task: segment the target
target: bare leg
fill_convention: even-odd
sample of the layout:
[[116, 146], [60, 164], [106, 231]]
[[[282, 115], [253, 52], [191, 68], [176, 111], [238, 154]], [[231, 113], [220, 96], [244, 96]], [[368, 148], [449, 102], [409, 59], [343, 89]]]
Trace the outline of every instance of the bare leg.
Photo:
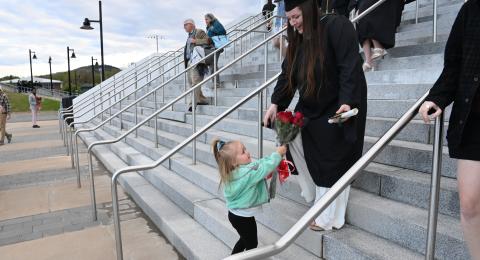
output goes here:
[[457, 175], [459, 191], [461, 214], [461, 221], [465, 239], [469, 248], [472, 259], [480, 260], [480, 180], [480, 161], [460, 160], [458, 162], [458, 171]]
[[364, 41], [362, 47], [364, 52], [365, 58], [365, 62], [362, 67], [364, 71], [367, 71], [373, 68], [373, 65], [371, 55], [371, 41], [368, 39]]
[[384, 48], [381, 43], [376, 40], [373, 39], [371, 40], [373, 43], [374, 48], [377, 48], [384, 49]]

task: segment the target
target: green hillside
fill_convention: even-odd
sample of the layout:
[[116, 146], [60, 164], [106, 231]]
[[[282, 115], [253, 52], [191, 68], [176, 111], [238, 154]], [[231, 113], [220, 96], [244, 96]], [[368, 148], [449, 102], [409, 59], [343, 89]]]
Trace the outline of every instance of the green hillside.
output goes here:
[[[85, 66], [72, 70], [70, 74], [71, 80], [72, 91], [80, 90], [80, 87], [85, 86], [92, 86], [92, 75], [91, 66]], [[59, 80], [63, 82], [63, 90], [68, 91], [68, 74], [65, 70], [65, 72], [58, 72], [51, 75], [54, 80]], [[105, 65], [105, 75], [106, 79], [114, 75], [120, 71], [120, 69], [109, 65]], [[100, 67], [96, 67], [95, 74], [95, 84], [99, 84], [101, 74], [98, 69]], [[40, 77], [49, 79], [49, 75], [41, 75]]]

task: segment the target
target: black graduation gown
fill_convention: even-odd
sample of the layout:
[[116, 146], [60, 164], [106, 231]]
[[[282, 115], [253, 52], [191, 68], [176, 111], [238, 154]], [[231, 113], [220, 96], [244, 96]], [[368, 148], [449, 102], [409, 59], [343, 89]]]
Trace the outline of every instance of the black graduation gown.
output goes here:
[[466, 2], [460, 10], [453, 25], [446, 45], [444, 59], [444, 68], [440, 76], [430, 91], [426, 99], [435, 103], [443, 110], [453, 102], [447, 134], [448, 145], [451, 157], [454, 150], [461, 149], [464, 144], [470, 143], [479, 144], [473, 140], [479, 140], [478, 133], [474, 133], [465, 135], [470, 115], [480, 118], [480, 53], [479, 49], [480, 45], [480, 0], [471, 0]]
[[[338, 15], [332, 15], [321, 21], [326, 23], [325, 33], [327, 38], [326, 51], [326, 72], [328, 76], [325, 86], [321, 86], [320, 81], [321, 70], [319, 65], [315, 66], [317, 87], [316, 94], [317, 98], [308, 98], [304, 96], [304, 85], [306, 76], [301, 74], [299, 67], [305, 64], [296, 64], [293, 68], [294, 72], [293, 83], [300, 95], [295, 111], [301, 111], [309, 121], [301, 130], [305, 158], [309, 172], [316, 185], [322, 187], [330, 187], [361, 157], [363, 147], [367, 106], [367, 87], [365, 77], [361, 66], [362, 62], [358, 49], [356, 34], [352, 24], [346, 17]], [[286, 90], [287, 83], [286, 60], [282, 63], [282, 71], [271, 98], [271, 102], [278, 105], [278, 112], [286, 109], [293, 98], [293, 94], [289, 94]], [[342, 125], [334, 124], [328, 124], [328, 118], [334, 114], [343, 103], [359, 109], [359, 114]], [[298, 55], [303, 56], [303, 49], [298, 47]]]
[[[366, 16], [359, 20], [357, 28], [359, 40], [361, 46], [366, 39], [374, 39], [380, 42], [386, 50], [395, 46], [395, 40], [396, 28], [398, 27], [404, 4], [404, 0], [387, 0]], [[379, 0], [360, 0], [358, 3], [358, 8], [360, 14], [378, 1]]]

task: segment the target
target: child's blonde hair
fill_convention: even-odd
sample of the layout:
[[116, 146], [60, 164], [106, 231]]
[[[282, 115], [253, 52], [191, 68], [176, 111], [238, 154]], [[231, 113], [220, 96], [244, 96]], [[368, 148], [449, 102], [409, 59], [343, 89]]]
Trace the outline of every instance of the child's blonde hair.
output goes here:
[[215, 159], [218, 165], [220, 177], [220, 185], [227, 183], [230, 179], [230, 173], [236, 168], [235, 155], [233, 148], [234, 141], [225, 142], [219, 139], [215, 139], [212, 143], [212, 148]]

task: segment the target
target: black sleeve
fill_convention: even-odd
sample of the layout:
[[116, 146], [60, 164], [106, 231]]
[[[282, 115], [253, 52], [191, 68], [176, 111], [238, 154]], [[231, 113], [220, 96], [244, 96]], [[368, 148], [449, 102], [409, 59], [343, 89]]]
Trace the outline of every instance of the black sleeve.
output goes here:
[[288, 107], [292, 100], [294, 95], [294, 93], [290, 93], [287, 89], [287, 85], [288, 81], [286, 74], [287, 65], [287, 61], [285, 58], [282, 64], [282, 70], [280, 76], [279, 76], [273, 93], [271, 97], [271, 103], [274, 104], [278, 105], [278, 111], [283, 111]]
[[447, 42], [446, 44], [444, 58], [444, 67], [440, 76], [430, 91], [426, 99], [428, 101], [432, 101], [443, 110], [453, 102], [457, 88], [461, 69], [463, 33], [464, 22], [465, 6], [463, 6], [460, 11], [454, 23]]
[[331, 44], [333, 48], [335, 56], [339, 82], [339, 106], [343, 104], [349, 105], [353, 108], [359, 106], [361, 102], [361, 88], [359, 80], [362, 77], [357, 74], [363, 73], [359, 68], [359, 64], [360, 60], [358, 43], [354, 27], [348, 19], [342, 16], [337, 16], [329, 25], [328, 30]]

